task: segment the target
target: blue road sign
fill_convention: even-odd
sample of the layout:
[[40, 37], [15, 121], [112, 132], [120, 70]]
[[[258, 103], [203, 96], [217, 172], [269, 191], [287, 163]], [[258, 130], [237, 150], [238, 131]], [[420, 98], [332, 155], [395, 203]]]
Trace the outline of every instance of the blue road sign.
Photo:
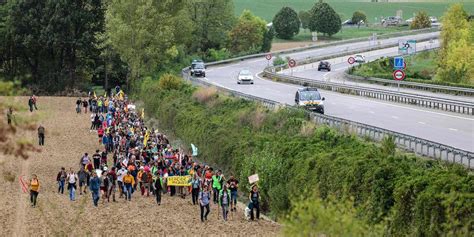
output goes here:
[[395, 57], [394, 60], [394, 68], [399, 69], [403, 69], [404, 67], [404, 58], [402, 57]]

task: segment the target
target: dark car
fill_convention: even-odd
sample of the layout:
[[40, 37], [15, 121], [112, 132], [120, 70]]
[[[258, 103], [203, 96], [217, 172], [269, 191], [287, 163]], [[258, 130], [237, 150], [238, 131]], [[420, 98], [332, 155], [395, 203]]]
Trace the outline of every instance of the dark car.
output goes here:
[[331, 64], [327, 61], [321, 61], [318, 66], [318, 71], [324, 70], [331, 71]]
[[206, 77], [206, 73], [205, 71], [206, 67], [203, 61], [201, 60], [193, 60], [193, 61], [190, 68], [190, 75], [193, 76], [202, 77]]
[[305, 87], [306, 88], [298, 89], [295, 96], [295, 105], [306, 109], [312, 111], [324, 114], [324, 102], [322, 102], [326, 99], [320, 95], [319, 91], [315, 88]]

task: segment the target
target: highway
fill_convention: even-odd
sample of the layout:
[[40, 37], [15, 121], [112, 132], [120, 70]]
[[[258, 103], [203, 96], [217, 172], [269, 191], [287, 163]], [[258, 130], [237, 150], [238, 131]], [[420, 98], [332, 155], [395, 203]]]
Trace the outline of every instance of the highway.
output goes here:
[[[433, 110], [407, 105], [354, 96], [327, 91], [320, 91], [326, 99], [325, 106], [326, 114], [399, 132], [433, 141], [469, 151], [474, 151], [474, 120], [471, 116]], [[256, 74], [262, 71], [267, 65], [267, 59], [251, 59], [235, 63], [213, 66], [208, 67], [206, 81], [215, 85], [252, 95], [294, 105], [294, 95], [299, 86], [275, 82], [255, 77], [255, 85], [237, 85], [236, 76], [241, 69], [248, 69]], [[367, 47], [368, 42], [362, 42], [316, 49], [285, 55], [296, 59], [347, 51], [345, 50]], [[429, 37], [437, 37], [438, 33], [430, 33], [409, 37], [417, 39]], [[396, 42], [403, 37], [381, 40], [381, 44], [386, 44], [390, 42]]]

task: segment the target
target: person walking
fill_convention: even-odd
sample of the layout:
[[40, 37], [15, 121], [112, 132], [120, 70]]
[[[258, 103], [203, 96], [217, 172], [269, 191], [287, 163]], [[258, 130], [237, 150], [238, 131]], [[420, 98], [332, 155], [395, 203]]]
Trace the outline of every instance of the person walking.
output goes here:
[[38, 128], [38, 132], [39, 144], [40, 146], [44, 146], [45, 134], [45, 129], [41, 124]]
[[76, 102], [76, 113], [79, 113], [77, 114], [81, 113], [81, 108], [82, 102], [81, 98], [78, 98]]
[[251, 204], [250, 212], [251, 220], [254, 220], [254, 209], [256, 209], [256, 218], [257, 220], [260, 219], [260, 209], [259, 205], [260, 193], [259, 193], [257, 185], [253, 185], [249, 195], [249, 197]]
[[13, 116], [13, 108], [11, 107], [9, 107], [7, 111], [7, 121], [8, 125], [11, 125], [12, 124]]
[[[210, 207], [209, 207], [211, 195], [210, 193], [211, 191], [210, 186], [206, 185], [205, 184], [199, 195], [200, 210], [201, 222], [207, 221], [207, 217], [210, 212]], [[204, 214], [204, 209], [206, 209], [206, 211]]]
[[156, 201], [158, 205], [161, 205], [161, 196], [163, 188], [162, 178], [158, 175], [158, 177], [156, 177], [154, 184], [155, 193]]
[[75, 197], [76, 183], [78, 180], [77, 173], [76, 175], [71, 167], [69, 172], [67, 176], [68, 184], [69, 196], [71, 201], [75, 201]]
[[99, 151], [97, 148], [95, 155], [94, 153], [92, 157], [93, 159], [94, 169], [100, 169], [100, 161], [102, 156], [101, 155], [99, 152]]
[[238, 185], [239, 183], [237, 179], [232, 175], [231, 175], [229, 180], [227, 182], [228, 185], [230, 190], [231, 195], [230, 202], [230, 210], [232, 211], [236, 211], [237, 209], [236, 207], [238, 195]]
[[88, 102], [85, 97], [82, 102], [83, 107], [84, 109], [84, 113], [87, 114], [88, 108]]
[[222, 174], [220, 170], [218, 170], [216, 174], [212, 176], [212, 182], [213, 196], [213, 200], [214, 204], [216, 204], [218, 203], [218, 199], [219, 193], [222, 188], [222, 178], [223, 178], [221, 174]]
[[32, 178], [29, 183], [30, 189], [30, 197], [31, 205], [32, 207], [36, 207], [38, 194], [39, 194], [40, 187], [40, 183], [36, 175], [34, 174], [33, 173]]
[[227, 221], [228, 211], [229, 213], [229, 207], [231, 196], [231, 192], [227, 187], [227, 185], [223, 185], [223, 187], [219, 194], [219, 203], [222, 209], [224, 222], [225, 221]]
[[37, 107], [37, 97], [34, 95], [32, 95], [32, 99], [33, 105], [36, 111], [37, 109], [38, 111]]
[[89, 177], [88, 173], [87, 172], [82, 165], [80, 168], [80, 171], [77, 173], [79, 181], [79, 187], [80, 195], [82, 195], [84, 189], [84, 193], [87, 186], [87, 180]]
[[116, 169], [116, 167], [112, 167], [108, 174], [107, 173], [109, 183], [108, 188], [107, 197], [107, 201], [110, 202], [110, 196], [112, 196], [113, 200], [113, 202], [116, 202], [115, 197], [115, 192], [117, 180], [117, 175], [115, 171]]
[[92, 176], [89, 183], [90, 183], [90, 185], [89, 187], [92, 194], [93, 203], [96, 208], [98, 206], [98, 202], [100, 198], [99, 194], [99, 190], [101, 183], [101, 182], [96, 172], [92, 172]]
[[59, 171], [57, 175], [57, 179], [56, 179], [58, 183], [58, 193], [64, 194], [64, 189], [65, 183], [67, 176], [67, 174], [64, 167], [62, 167], [60, 171]]
[[126, 172], [126, 174], [123, 178], [123, 182], [125, 187], [126, 193], [126, 200], [131, 201], [132, 190], [135, 183], [134, 177], [129, 173], [131, 172]]
[[194, 173], [193, 177], [191, 181], [192, 192], [192, 199], [193, 205], [199, 204], [198, 203], [198, 198], [199, 194], [200, 186], [201, 181], [197, 173]]
[[31, 96], [28, 101], [28, 104], [30, 112], [33, 112], [34, 105], [34, 101], [32, 96]]

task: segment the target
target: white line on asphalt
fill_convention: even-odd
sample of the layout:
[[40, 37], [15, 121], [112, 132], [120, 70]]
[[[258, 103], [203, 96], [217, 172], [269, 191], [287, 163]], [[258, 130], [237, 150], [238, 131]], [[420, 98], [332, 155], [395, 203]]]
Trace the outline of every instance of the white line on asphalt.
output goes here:
[[458, 131], [458, 129], [450, 128], [449, 129], [449, 130], [454, 131]]
[[417, 122], [420, 124], [425, 125], [427, 123], [423, 122]]

